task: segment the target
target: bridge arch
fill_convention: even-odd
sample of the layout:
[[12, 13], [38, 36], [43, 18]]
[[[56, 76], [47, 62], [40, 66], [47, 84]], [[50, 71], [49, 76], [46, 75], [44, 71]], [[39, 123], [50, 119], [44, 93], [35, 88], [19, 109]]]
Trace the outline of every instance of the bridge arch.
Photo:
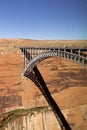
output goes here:
[[26, 66], [24, 70], [23, 75], [27, 75], [26, 74], [31, 72], [35, 66], [41, 62], [42, 61], [48, 58], [53, 57], [58, 57], [67, 59], [75, 62], [82, 65], [86, 63], [87, 65], [87, 58], [86, 58], [83, 56], [77, 55], [79, 54], [64, 51], [59, 50], [57, 51], [53, 51], [42, 53], [31, 59], [27, 66]]

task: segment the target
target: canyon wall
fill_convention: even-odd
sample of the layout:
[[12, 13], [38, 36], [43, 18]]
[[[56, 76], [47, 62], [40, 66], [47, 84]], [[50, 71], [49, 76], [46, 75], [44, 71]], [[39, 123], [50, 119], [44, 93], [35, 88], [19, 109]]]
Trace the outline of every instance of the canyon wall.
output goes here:
[[[9, 113], [6, 113], [7, 115], [2, 116], [5, 117], [3, 122], [2, 122], [3, 124], [1, 128], [0, 126], [0, 130], [62, 130], [59, 123], [50, 108], [46, 107], [43, 108], [38, 108], [31, 110], [28, 112], [28, 110], [24, 110], [25, 111], [23, 112], [22, 112], [23, 110], [17, 110]], [[68, 122], [72, 130], [86, 130], [87, 126], [87, 105], [80, 105], [80, 106], [69, 109], [66, 109], [62, 110], [62, 112], [67, 120], [68, 120]], [[5, 116], [9, 115], [8, 116], [8, 117]], [[78, 109], [78, 114], [77, 112]], [[0, 125], [1, 127], [1, 123]]]
[[[64, 41], [56, 42], [58, 41], [53, 41], [53, 45], [50, 41], [41, 42], [43, 41], [21, 40], [11, 40], [1, 39], [0, 42], [0, 112], [1, 116], [4, 112], [7, 112], [18, 109], [29, 109], [34, 107], [43, 106], [48, 106], [48, 105], [45, 99], [38, 88], [35, 85], [32, 81], [24, 77], [23, 77], [22, 73], [24, 68], [24, 58], [19, 48], [14, 47], [16, 46], [32, 45], [41, 46], [49, 45], [54, 46], [60, 45], [58, 46], [65, 45], [65, 44], [71, 46], [71, 45], [75, 46], [78, 45], [85, 46], [87, 45], [86, 41]], [[50, 58], [43, 61], [37, 66], [41, 73], [52, 95], [52, 96], [61, 110], [65, 111], [65, 116], [70, 124], [72, 126], [73, 130], [86, 130], [87, 128], [87, 67], [84, 67], [77, 64], [73, 62], [68, 60], [56, 57], [54, 58]], [[41, 114], [36, 114], [36, 117], [32, 116], [32, 120], [33, 120], [38, 117], [38, 121], [40, 118], [40, 122], [42, 119]], [[24, 116], [19, 119], [15, 120], [13, 124], [14, 124], [20, 120], [24, 121], [27, 116], [26, 117]], [[50, 118], [52, 117], [50, 113], [52, 112], [48, 112], [48, 116]], [[57, 124], [55, 120], [53, 116], [53, 121], [51, 121], [56, 123], [53, 124]], [[10, 130], [10, 122], [8, 123], [9, 127], [9, 130]], [[3, 121], [1, 120], [0, 120], [1, 123]], [[26, 126], [25, 124], [24, 127]]]

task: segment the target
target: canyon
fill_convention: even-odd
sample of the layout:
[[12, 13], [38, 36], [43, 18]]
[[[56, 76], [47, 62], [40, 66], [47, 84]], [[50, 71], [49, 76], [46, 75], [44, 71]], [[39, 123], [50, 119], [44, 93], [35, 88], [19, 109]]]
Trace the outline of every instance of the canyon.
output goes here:
[[[81, 40], [75, 41], [70, 41], [66, 40], [66, 41], [61, 40], [61, 41], [56, 40], [52, 41], [46, 40], [45, 41], [22, 39], [0, 39], [0, 122], [2, 125], [6, 118], [7, 117], [2, 115], [5, 113], [9, 118], [9, 112], [22, 109], [25, 110], [40, 107], [42, 108], [38, 115], [37, 111], [34, 116], [30, 117], [28, 113], [15, 119], [12, 125], [12, 121], [7, 122], [8, 129], [3, 127], [0, 128], [0, 130], [12, 130], [17, 121], [18, 122], [19, 122], [16, 129], [14, 127], [14, 130], [20, 130], [23, 128], [25, 130], [33, 130], [33, 126], [35, 130], [51, 130], [51, 126], [53, 130], [59, 130], [61, 129], [56, 126], [59, 126], [51, 109], [49, 110], [49, 107], [44, 97], [38, 88], [32, 81], [26, 78], [22, 75], [24, 67], [24, 57], [22, 53], [19, 48], [21, 46], [54, 46], [68, 46], [79, 47], [77, 46], [83, 47], [87, 47], [87, 41], [79, 41]], [[41, 73], [45, 81], [52, 96], [63, 113], [70, 125], [72, 129], [73, 130], [86, 130], [87, 128], [87, 67], [81, 66], [71, 61], [64, 59], [56, 57], [54, 58], [50, 58], [43, 61], [37, 66]], [[32, 120], [32, 125], [27, 126], [29, 128], [26, 128], [26, 124], [26, 120]], [[43, 107], [47, 107], [48, 109], [44, 110]], [[43, 123], [44, 121], [45, 125], [43, 129]], [[44, 117], [43, 122], [42, 123], [42, 117]], [[38, 128], [38, 124], [39, 122], [40, 126]], [[35, 126], [35, 122], [36, 120], [36, 124]], [[52, 122], [54, 123], [49, 123]], [[20, 129], [19, 128], [20, 125]]]

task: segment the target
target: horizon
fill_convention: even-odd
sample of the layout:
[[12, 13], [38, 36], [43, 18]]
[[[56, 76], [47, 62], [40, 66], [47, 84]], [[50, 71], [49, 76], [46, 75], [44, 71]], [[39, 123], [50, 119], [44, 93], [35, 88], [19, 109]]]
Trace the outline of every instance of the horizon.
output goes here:
[[40, 39], [34, 39], [22, 38], [1, 38], [0, 36], [0, 40], [26, 40], [39, 41], [87, 41], [87, 39], [52, 39], [54, 40], [50, 39], [52, 40], [48, 39], [44, 39], [38, 40]]

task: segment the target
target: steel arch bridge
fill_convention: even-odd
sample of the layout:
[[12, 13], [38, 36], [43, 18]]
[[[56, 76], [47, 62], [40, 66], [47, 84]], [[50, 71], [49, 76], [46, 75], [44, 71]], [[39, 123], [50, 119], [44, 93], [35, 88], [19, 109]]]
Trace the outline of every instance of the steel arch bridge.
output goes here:
[[87, 47], [83, 48], [77, 47], [79, 48], [73, 47], [20, 47], [20, 50], [23, 52], [24, 56], [24, 68], [23, 75], [28, 78], [32, 80], [37, 86], [39, 88], [43, 95], [46, 99], [48, 103], [53, 111], [60, 125], [61, 129], [62, 130], [71, 130], [71, 128], [67, 121], [60, 110], [58, 106], [52, 97], [42, 76], [40, 73], [40, 72], [37, 67], [37, 64], [46, 59], [52, 57], [57, 57], [64, 58], [68, 60], [70, 60], [83, 66], [86, 66], [87, 68]]
[[77, 63], [84, 66], [87, 66], [87, 48], [79, 48], [65, 47], [59, 48], [55, 47], [51, 48], [53, 47], [24, 47], [20, 48], [21, 50], [24, 54], [24, 69], [23, 73], [26, 77], [26, 74], [31, 72], [36, 65], [42, 61], [50, 57], [58, 57], [67, 59]]

